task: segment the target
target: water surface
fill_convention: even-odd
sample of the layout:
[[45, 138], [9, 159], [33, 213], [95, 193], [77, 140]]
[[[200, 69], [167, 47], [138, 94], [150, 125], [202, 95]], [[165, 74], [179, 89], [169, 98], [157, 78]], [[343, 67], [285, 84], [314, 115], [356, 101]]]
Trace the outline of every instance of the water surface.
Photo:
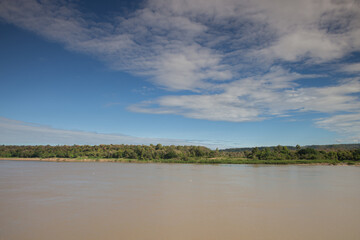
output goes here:
[[152, 240], [167, 239], [201, 239], [205, 240], [220, 239], [256, 239], [263, 240], [298, 239], [317, 240], [360, 239], [360, 167], [342, 166], [271, 166], [156, 164], [104, 163], [89, 162], [85, 163], [54, 162], [0, 161], [0, 239], [26, 240], [101, 239], [147, 239]]

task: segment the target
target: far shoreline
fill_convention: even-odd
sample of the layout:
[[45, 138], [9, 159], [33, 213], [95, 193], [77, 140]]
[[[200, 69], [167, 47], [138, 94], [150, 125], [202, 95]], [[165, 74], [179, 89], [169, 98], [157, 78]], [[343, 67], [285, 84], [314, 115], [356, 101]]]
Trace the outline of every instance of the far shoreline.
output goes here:
[[264, 165], [291, 165], [314, 166], [360, 166], [360, 163], [351, 161], [343, 162], [339, 161], [335, 162], [329, 162], [325, 160], [266, 160], [238, 159], [218, 159], [214, 158], [208, 159], [191, 159], [187, 161], [180, 160], [176, 159], [160, 159], [148, 160], [128, 159], [122, 158], [118, 159], [108, 158], [101, 158], [97, 159], [93, 158], [0, 158], [0, 161], [28, 161], [51, 162], [107, 162], [130, 163], [169, 163], [192, 164], [208, 164], [212, 165], [217, 164], [240, 164], [247, 165], [245, 164]]

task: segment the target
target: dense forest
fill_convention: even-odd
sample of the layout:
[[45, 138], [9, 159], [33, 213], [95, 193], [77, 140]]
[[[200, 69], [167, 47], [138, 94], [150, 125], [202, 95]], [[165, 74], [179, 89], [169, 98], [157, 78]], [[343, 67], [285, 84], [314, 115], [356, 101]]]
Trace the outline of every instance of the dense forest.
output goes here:
[[249, 150], [238, 152], [228, 152], [224, 151], [223, 153], [227, 154], [230, 156], [242, 156], [249, 159], [270, 160], [294, 160], [298, 159], [315, 160], [324, 160], [347, 161], [345, 160], [354, 161], [360, 161], [360, 148], [356, 149], [347, 150], [343, 149], [329, 149], [317, 150], [313, 148], [305, 147], [307, 148], [302, 148], [299, 146], [294, 150], [290, 150], [287, 146], [279, 146], [271, 148], [264, 148], [260, 149], [256, 147]]
[[4, 145], [0, 146], [0, 157], [36, 158], [77, 158], [81, 157], [94, 158], [123, 158], [144, 160], [159, 159], [170, 159], [177, 158], [186, 160], [187, 158], [196, 157], [203, 157], [207, 158], [211, 157], [215, 157], [216, 152], [202, 146], [163, 146], [160, 144], [155, 145], [101, 145], [91, 146], [87, 145], [59, 146], [52, 146], [48, 145], [44, 146], [8, 146]]
[[238, 159], [261, 160], [320, 160], [343, 161], [360, 161], [360, 148], [347, 149], [345, 148], [322, 148], [318, 150], [314, 148], [297, 146], [292, 149], [286, 146], [282, 146], [257, 148], [247, 148], [243, 151], [223, 150], [214, 150], [201, 146], [164, 146], [158, 144], [156, 145], [101, 145], [91, 146], [87, 145], [59, 146], [52, 146], [48, 145], [44, 146], [18, 146], [0, 145], [0, 157], [5, 158], [79, 158], [112, 159], [127, 159], [148, 160], [175, 159], [181, 161], [187, 161], [195, 158], [200, 159]]

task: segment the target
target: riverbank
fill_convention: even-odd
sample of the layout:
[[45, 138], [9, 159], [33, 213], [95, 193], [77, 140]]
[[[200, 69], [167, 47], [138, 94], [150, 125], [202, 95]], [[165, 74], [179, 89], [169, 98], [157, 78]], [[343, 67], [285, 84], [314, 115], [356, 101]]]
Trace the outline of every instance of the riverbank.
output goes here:
[[141, 160], [134, 159], [116, 158], [118, 159], [112, 158], [0, 158], [0, 160], [21, 161], [33, 161], [56, 162], [112, 162], [135, 163], [174, 163], [197, 164], [258, 164], [281, 165], [353, 165], [360, 166], [360, 162], [352, 161], [342, 161], [320, 160], [258, 160], [239, 158], [196, 158], [184, 160], [176, 159], [163, 159]]

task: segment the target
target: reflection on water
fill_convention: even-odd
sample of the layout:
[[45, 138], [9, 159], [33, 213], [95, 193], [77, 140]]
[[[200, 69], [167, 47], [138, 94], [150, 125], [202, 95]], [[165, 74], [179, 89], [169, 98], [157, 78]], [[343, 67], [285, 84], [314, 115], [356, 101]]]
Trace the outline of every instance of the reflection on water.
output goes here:
[[360, 168], [347, 166], [271, 166], [148, 164], [106, 163], [71, 163], [0, 161], [0, 239], [28, 240], [69, 239], [152, 239], [205, 239], [257, 239], [261, 240], [300, 239], [335, 239], [360, 240], [360, 186]]

